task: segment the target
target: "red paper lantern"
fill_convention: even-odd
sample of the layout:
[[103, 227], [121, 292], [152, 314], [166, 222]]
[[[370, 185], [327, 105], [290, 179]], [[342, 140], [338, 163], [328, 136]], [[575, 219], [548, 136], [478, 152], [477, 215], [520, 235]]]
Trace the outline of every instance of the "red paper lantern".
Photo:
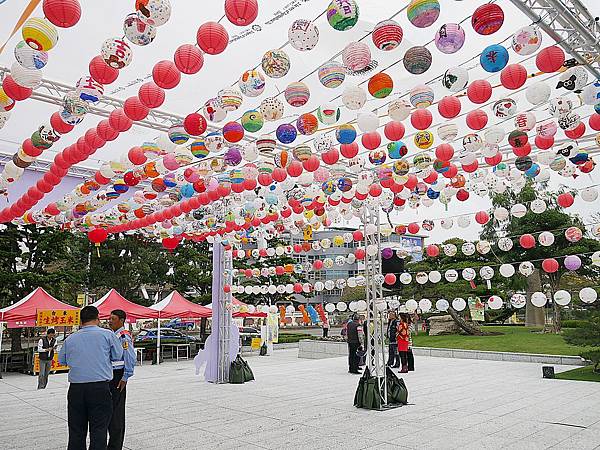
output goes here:
[[137, 96], [135, 97], [130, 97], [125, 100], [123, 107], [124, 112], [127, 117], [134, 121], [138, 121], [142, 120], [146, 118], [149, 112], [149, 108], [143, 104]]
[[30, 138], [27, 138], [27, 139], [23, 141], [22, 146], [24, 153], [32, 157], [38, 157], [43, 151], [43, 149], [34, 146]]
[[352, 234], [353, 239], [355, 242], [359, 242], [364, 240], [364, 236], [362, 232], [359, 230], [355, 230]]
[[415, 234], [419, 232], [420, 228], [420, 226], [416, 223], [413, 222], [408, 225], [407, 229], [409, 233], [414, 235]]
[[377, 183], [373, 183], [375, 184], [370, 185], [369, 190], [369, 195], [372, 197], [378, 197], [381, 195], [382, 191], [382, 186]]
[[258, 0], [225, 0], [225, 15], [232, 24], [239, 26], [246, 26], [252, 24], [258, 15]]
[[103, 228], [95, 228], [89, 232], [88, 231], [87, 236], [90, 242], [94, 243], [97, 247], [98, 246], [107, 239], [108, 235], [108, 232]]
[[408, 175], [407, 179], [404, 184], [404, 185], [407, 189], [411, 190], [415, 188], [418, 182], [418, 181], [417, 177], [413, 174], [412, 173]]
[[438, 177], [438, 173], [434, 171], [432, 171], [427, 177], [423, 178], [423, 182], [430, 184], [432, 184], [437, 181]]
[[543, 270], [547, 273], [553, 273], [557, 272], [559, 268], [559, 264], [557, 260], [553, 258], [547, 258], [542, 261], [542, 266]]
[[475, 172], [478, 169], [479, 163], [476, 159], [473, 163], [469, 164], [462, 164], [462, 166], [461, 166], [464, 172], [471, 173]]
[[128, 152], [128, 158], [131, 163], [138, 166], [144, 164], [147, 160], [147, 158], [142, 148], [138, 146], [136, 146], [131, 148]]
[[181, 72], [177, 68], [175, 64], [171, 61], [163, 60], [155, 64], [153, 68], [152, 73], [153, 79], [155, 84], [164, 89], [171, 89], [175, 87], [179, 84], [181, 77]]
[[100, 148], [105, 145], [106, 141], [99, 136], [95, 128], [89, 128], [84, 135], [85, 139], [84, 141], [87, 146], [95, 150]]
[[554, 145], [555, 139], [554, 141], [554, 137], [550, 136], [551, 137], [547, 137], [539, 136], [539, 135], [535, 137], [535, 144], [538, 149], [545, 150], [550, 148]]
[[363, 260], [365, 258], [366, 254], [365, 250], [362, 248], [357, 248], [354, 252], [355, 257], [359, 260]]
[[373, 150], [379, 147], [381, 143], [381, 135], [376, 131], [363, 134], [361, 140], [362, 144], [366, 149]]
[[509, 64], [501, 71], [500, 80], [502, 85], [506, 88], [512, 90], [518, 89], [524, 85], [528, 77], [526, 68], [520, 64]]
[[123, 109], [119, 108], [112, 111], [109, 116], [109, 125], [115, 130], [119, 132], [124, 132], [130, 129], [133, 123], [133, 122], [125, 113]]
[[467, 91], [467, 95], [470, 101], [476, 104], [481, 104], [487, 102], [491, 98], [492, 90], [491, 84], [486, 80], [474, 80], [468, 87]]
[[581, 138], [584, 134], [586, 130], [586, 125], [582, 122], [580, 122], [577, 126], [577, 127], [572, 130], [565, 130], [565, 135], [569, 138], [574, 140], [577, 139]]
[[2, 83], [2, 87], [6, 95], [16, 101], [21, 101], [26, 99], [30, 97], [33, 91], [31, 88], [24, 87], [15, 82], [11, 75], [6, 75]]
[[557, 200], [558, 205], [562, 207], [563, 208], [567, 208], [573, 205], [574, 201], [574, 198], [572, 194], [568, 192], [564, 193], [562, 193], [558, 195]]
[[590, 117], [588, 123], [590, 127], [591, 128], [596, 131], [600, 131], [600, 114], [596, 113], [593, 113]]
[[526, 249], [530, 249], [534, 247], [535, 247], [536, 241], [533, 235], [529, 234], [523, 234], [519, 239], [519, 243], [522, 248]]
[[340, 151], [342, 155], [346, 158], [350, 159], [355, 157], [358, 153], [359, 149], [357, 142], [353, 142], [349, 144], [342, 144], [340, 147]]
[[456, 196], [457, 200], [462, 202], [466, 201], [469, 197], [470, 195], [468, 191], [464, 189], [459, 189], [456, 194]]
[[412, 113], [410, 118], [411, 124], [415, 129], [420, 130], [424, 130], [430, 127], [432, 123], [433, 119], [431, 112], [427, 109], [421, 109], [416, 110]]
[[444, 172], [442, 174], [444, 177], [450, 179], [454, 177], [458, 174], [458, 168], [453, 164], [449, 164], [448, 169]]
[[265, 173], [260, 173], [258, 177], [258, 183], [263, 186], [269, 186], [273, 181], [271, 174]]
[[466, 117], [466, 123], [469, 128], [473, 130], [480, 130], [484, 128], [487, 124], [488, 120], [488, 117], [484, 110], [477, 109], [469, 112]]
[[484, 159], [487, 164], [491, 166], [495, 166], [499, 164], [502, 160], [503, 157], [501, 152], [497, 152], [493, 157], [485, 157]]
[[437, 147], [435, 152], [436, 158], [442, 161], [450, 161], [454, 155], [454, 150], [453, 148], [450, 144], [444, 143], [442, 144], [441, 144]]
[[68, 124], [64, 122], [60, 116], [60, 112], [55, 112], [51, 115], [50, 122], [51, 126], [56, 132], [60, 134], [64, 134], [68, 133], [73, 130], [74, 126]]
[[223, 26], [215, 22], [207, 22], [200, 26], [197, 32], [197, 45], [206, 53], [212, 55], [221, 54], [226, 48], [229, 41], [229, 35]]
[[564, 52], [560, 47], [556, 46], [551, 46], [543, 49], [537, 54], [536, 59], [536, 65], [538, 69], [542, 72], [547, 73], [552, 73], [558, 71], [563, 65], [565, 61], [565, 56]]
[[523, 157], [529, 155], [531, 152], [531, 146], [528, 142], [526, 144], [520, 147], [513, 147], [512, 149], [514, 154], [518, 157]]
[[193, 136], [198, 136], [205, 132], [207, 128], [207, 124], [206, 120], [202, 114], [196, 113], [191, 113], [186, 116], [183, 123], [185, 131], [189, 134]]
[[475, 214], [475, 219], [477, 223], [481, 225], [485, 225], [488, 221], [489, 222], [490, 217], [486, 211], [480, 211]]
[[384, 280], [385, 284], [389, 285], [393, 285], [396, 283], [397, 279], [396, 275], [391, 273], [389, 273], [384, 276]]
[[273, 171], [272, 176], [275, 181], [279, 182], [283, 182], [287, 177], [287, 173], [285, 169], [281, 168], [275, 168]]
[[384, 130], [384, 134], [387, 139], [391, 141], [395, 141], [399, 140], [403, 138], [405, 133], [405, 129], [404, 125], [400, 122], [396, 121], [390, 121], [385, 125]]
[[89, 68], [90, 76], [96, 81], [104, 85], [113, 83], [117, 79], [119, 75], [119, 70], [109, 66], [105, 63], [104, 59], [100, 56], [96, 56], [91, 60], [89, 64]]
[[53, 24], [58, 27], [65, 28], [71, 27], [78, 23], [81, 17], [81, 8], [79, 2], [76, 0], [44, 0], [43, 5], [43, 11], [46, 18]]
[[176, 237], [168, 237], [162, 239], [162, 243], [163, 247], [171, 252], [179, 245], [180, 241], [180, 239]]
[[429, 244], [426, 248], [426, 252], [427, 256], [432, 257], [436, 257], [439, 255], [440, 251], [438, 246], [434, 244]]
[[406, 234], [407, 230], [407, 227], [404, 225], [397, 225], [395, 228], [395, 233], [399, 235], [402, 235]]
[[442, 117], [447, 118], [453, 118], [459, 115], [461, 108], [461, 103], [459, 98], [454, 96], [444, 96], [438, 104], [438, 111]]
[[165, 94], [164, 90], [152, 82], [147, 82], [141, 86], [138, 92], [138, 97], [142, 104], [151, 109], [160, 107], [164, 102], [165, 98]]
[[339, 158], [339, 152], [336, 148], [332, 147], [327, 151], [322, 154], [322, 159], [325, 164], [332, 165], [338, 162]]
[[185, 74], [194, 74], [200, 71], [204, 63], [204, 57], [202, 51], [192, 44], [183, 44], [174, 52], [174, 63], [179, 71]]
[[318, 169], [320, 165], [320, 161], [318, 157], [316, 155], [312, 155], [306, 160], [302, 163], [303, 168], [309, 172], [313, 172], [317, 170]]

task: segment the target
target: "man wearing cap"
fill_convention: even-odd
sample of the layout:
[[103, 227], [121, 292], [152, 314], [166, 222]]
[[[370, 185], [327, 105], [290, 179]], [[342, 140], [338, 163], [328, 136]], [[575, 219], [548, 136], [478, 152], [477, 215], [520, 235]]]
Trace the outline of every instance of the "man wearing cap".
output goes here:
[[129, 331], [124, 328], [126, 317], [125, 311], [118, 309], [112, 311], [109, 320], [109, 325], [119, 340], [123, 351], [123, 356], [120, 360], [112, 362], [113, 370], [113, 378], [110, 384], [110, 388], [112, 396], [113, 411], [109, 427], [109, 435], [108, 450], [119, 450], [123, 448], [125, 429], [126, 386], [129, 378], [133, 375], [136, 362], [136, 355], [131, 334]]
[[90, 450], [105, 450], [107, 446], [107, 433], [112, 411], [112, 402], [109, 383], [113, 378], [112, 361], [118, 361], [123, 359], [123, 348], [115, 334], [111, 331], [99, 327], [99, 310], [92, 305], [82, 308], [80, 315], [81, 327], [79, 331], [69, 336], [65, 341], [59, 353], [59, 362], [63, 365], [69, 365], [68, 379], [70, 384], [67, 397], [68, 403], [68, 419], [69, 437], [67, 450], [86, 450], [86, 438], [89, 427], [90, 441]]

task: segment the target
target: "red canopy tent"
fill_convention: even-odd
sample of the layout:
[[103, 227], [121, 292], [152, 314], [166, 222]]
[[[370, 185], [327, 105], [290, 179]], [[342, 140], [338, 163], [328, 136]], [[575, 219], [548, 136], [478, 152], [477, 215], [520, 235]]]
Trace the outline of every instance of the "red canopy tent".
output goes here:
[[100, 311], [100, 319], [108, 319], [112, 310], [119, 309], [125, 311], [127, 315], [127, 322], [133, 323], [139, 319], [153, 319], [158, 318], [158, 312], [155, 310], [132, 302], [126, 299], [114, 289], [112, 289], [100, 299], [92, 304]]
[[212, 310], [201, 305], [196, 304], [189, 301], [176, 291], [173, 291], [160, 302], [150, 306], [151, 309], [157, 312], [160, 319], [183, 318], [207, 318], [212, 316]]
[[58, 300], [49, 294], [42, 288], [39, 287], [22, 299], [14, 304], [0, 310], [0, 322], [7, 322], [8, 328], [33, 327], [36, 325], [37, 313], [38, 310], [75, 310], [80, 308], [69, 305]]

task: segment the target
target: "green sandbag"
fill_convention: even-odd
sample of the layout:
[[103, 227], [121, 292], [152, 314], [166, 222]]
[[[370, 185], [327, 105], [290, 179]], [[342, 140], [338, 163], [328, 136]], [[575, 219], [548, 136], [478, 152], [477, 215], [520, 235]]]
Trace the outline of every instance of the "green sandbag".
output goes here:
[[245, 382], [245, 378], [243, 361], [239, 356], [231, 363], [229, 373], [229, 383], [234, 384], [241, 384]]
[[252, 381], [255, 379], [253, 373], [246, 360], [245, 360], [239, 356], [238, 357], [241, 361], [243, 366], [243, 370], [244, 382]]
[[388, 404], [399, 404], [406, 405], [408, 398], [408, 391], [403, 379], [399, 379], [394, 372], [390, 369], [386, 367], [387, 392], [388, 400]]

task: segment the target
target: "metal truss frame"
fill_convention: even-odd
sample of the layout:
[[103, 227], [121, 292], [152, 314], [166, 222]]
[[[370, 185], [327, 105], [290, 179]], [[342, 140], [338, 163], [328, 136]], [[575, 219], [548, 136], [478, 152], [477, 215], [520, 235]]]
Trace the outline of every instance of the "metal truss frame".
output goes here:
[[573, 56], [579, 63], [584, 65], [587, 69], [596, 79], [600, 79], [600, 27], [599, 18], [592, 15], [580, 0], [510, 0], [517, 8], [527, 16], [560, 45], [565, 51]]
[[[366, 283], [365, 287], [367, 308], [367, 346], [366, 363], [371, 375], [377, 378], [381, 400], [381, 408], [388, 407], [387, 394], [387, 386], [384, 343], [384, 324], [383, 311], [378, 310], [378, 305], [385, 301], [383, 297], [382, 284], [376, 279], [382, 274], [381, 251], [380, 218], [378, 211], [372, 211], [365, 207], [363, 219], [364, 245], [366, 249], [373, 245], [377, 246], [377, 252], [371, 255], [366, 251], [365, 262], [365, 273]], [[376, 226], [373, 233], [373, 225]]]
[[[229, 352], [230, 348], [232, 316], [232, 294], [224, 291], [224, 284], [232, 285], [232, 272], [233, 266], [232, 253], [229, 251], [224, 251], [222, 244], [215, 244], [213, 247], [213, 252], [217, 251], [221, 252], [221, 266], [213, 269], [213, 277], [220, 275], [221, 281], [221, 288], [219, 292], [220, 315], [219, 322], [219, 339], [218, 372], [217, 383], [229, 383], [230, 356]], [[220, 269], [222, 274], [217, 274]]]

